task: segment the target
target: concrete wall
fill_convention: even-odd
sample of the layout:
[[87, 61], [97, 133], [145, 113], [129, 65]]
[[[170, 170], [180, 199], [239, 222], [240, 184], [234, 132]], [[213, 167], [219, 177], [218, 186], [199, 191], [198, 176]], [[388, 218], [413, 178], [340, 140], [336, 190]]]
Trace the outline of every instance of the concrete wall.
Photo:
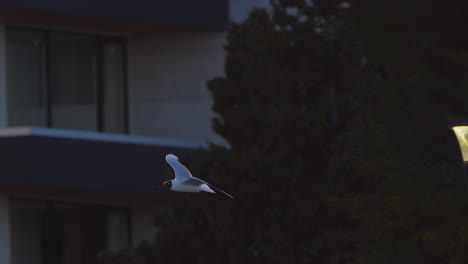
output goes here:
[[0, 23], [0, 127], [7, 127], [7, 98], [6, 67], [6, 51], [5, 30], [5, 26]]
[[214, 142], [221, 143], [222, 139], [211, 130], [211, 119], [215, 116], [211, 110], [212, 100], [206, 84], [208, 80], [223, 74], [225, 56], [223, 46], [225, 42], [226, 33], [174, 33], [170, 34], [162, 34], [130, 36], [128, 41], [129, 107], [130, 134], [145, 135]]
[[[206, 82], [214, 77], [223, 75], [225, 53], [223, 48], [226, 38], [226, 32], [216, 33], [173, 33], [130, 36], [128, 42], [129, 106], [130, 134], [144, 135], [206, 141], [224, 144], [224, 140], [213, 132], [211, 128], [211, 120], [215, 115], [211, 110], [212, 100], [211, 95], [207, 89]], [[247, 18], [249, 12], [254, 8], [265, 8], [270, 9], [270, 0], [230, 0], [230, 21], [240, 22]]]
[[[132, 35], [128, 37], [129, 116], [129, 128], [131, 134], [165, 137], [224, 143], [223, 139], [213, 132], [211, 126], [211, 120], [215, 115], [211, 110], [212, 100], [206, 84], [209, 79], [223, 75], [225, 53], [223, 49], [225, 42], [226, 32], [216, 33], [172, 33], [145, 35]], [[132, 244], [137, 245], [145, 240], [152, 240], [159, 230], [153, 224], [157, 206], [136, 205], [132, 209]], [[0, 263], [10, 263], [9, 204], [8, 198], [0, 195]], [[7, 127], [6, 76], [5, 33], [4, 26], [0, 24], [0, 127]], [[269, 7], [269, 0], [231, 0], [230, 6], [231, 20], [235, 22], [240, 22], [246, 18], [252, 7]]]
[[[129, 125], [131, 134], [168, 137], [207, 141], [221, 143], [225, 142], [211, 130], [211, 120], [214, 114], [211, 110], [211, 97], [206, 86], [206, 81], [212, 78], [223, 74], [224, 62], [224, 46], [226, 33], [184, 33], [141, 35], [133, 35], [128, 37], [129, 103]], [[0, 127], [7, 127], [7, 109], [5, 35], [5, 26], [0, 24]], [[269, 0], [229, 0], [230, 21], [239, 22], [245, 19], [252, 8], [269, 8]]]

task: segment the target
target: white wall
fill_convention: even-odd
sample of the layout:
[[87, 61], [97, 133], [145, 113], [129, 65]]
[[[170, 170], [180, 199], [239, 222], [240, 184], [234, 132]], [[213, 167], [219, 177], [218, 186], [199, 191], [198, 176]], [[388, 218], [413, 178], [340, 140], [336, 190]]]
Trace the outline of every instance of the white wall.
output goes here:
[[269, 11], [271, 9], [270, 0], [230, 0], [230, 20], [237, 23], [241, 22], [247, 18], [250, 11], [254, 8], [265, 8]]
[[1, 195], [0, 198], [0, 263], [11, 263], [10, 240], [10, 229], [9, 200], [7, 196]]
[[[6, 85], [7, 87], [6, 78], [6, 51], [5, 30], [5, 26], [0, 23], [0, 127], [7, 127], [7, 92]], [[4, 263], [1, 260], [0, 263]]]
[[206, 84], [208, 80], [223, 74], [225, 53], [223, 47], [225, 43], [225, 32], [219, 33], [176, 33], [130, 36], [128, 40], [129, 96], [129, 126], [131, 134], [165, 137], [222, 143], [222, 139], [211, 130], [211, 120], [215, 114], [211, 111], [212, 100]]
[[[207, 89], [206, 82], [214, 77], [223, 75], [225, 54], [223, 47], [226, 40], [226, 32], [210, 33], [155, 33], [151, 35], [137, 35], [129, 36], [128, 42], [129, 108], [129, 126], [131, 134], [206, 141], [224, 144], [224, 140], [213, 132], [211, 126], [211, 119], [215, 116], [211, 110], [212, 100], [211, 95]], [[240, 22], [247, 18], [249, 12], [255, 7], [270, 9], [270, 0], [230, 0], [230, 20], [236, 22]]]

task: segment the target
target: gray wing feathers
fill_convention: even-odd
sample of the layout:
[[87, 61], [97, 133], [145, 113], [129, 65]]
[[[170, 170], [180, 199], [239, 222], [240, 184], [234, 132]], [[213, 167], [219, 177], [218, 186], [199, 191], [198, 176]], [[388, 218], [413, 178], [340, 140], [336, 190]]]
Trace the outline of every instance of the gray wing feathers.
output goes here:
[[188, 184], [198, 186], [204, 184], [205, 184], [214, 189], [217, 191], [218, 191], [231, 198], [232, 199], [234, 199], [235, 198], [231, 195], [227, 193], [221, 189], [205, 181], [195, 177], [192, 177], [183, 182], [185, 183], [183, 184]]
[[192, 176], [189, 170], [182, 164], [177, 160], [171, 159], [167, 159], [168, 164], [171, 166], [174, 171], [176, 179], [177, 180], [182, 180], [190, 178]]
[[183, 182], [185, 184], [197, 186], [204, 184], [209, 184], [204, 181], [200, 179], [195, 177], [192, 177], [188, 179]]

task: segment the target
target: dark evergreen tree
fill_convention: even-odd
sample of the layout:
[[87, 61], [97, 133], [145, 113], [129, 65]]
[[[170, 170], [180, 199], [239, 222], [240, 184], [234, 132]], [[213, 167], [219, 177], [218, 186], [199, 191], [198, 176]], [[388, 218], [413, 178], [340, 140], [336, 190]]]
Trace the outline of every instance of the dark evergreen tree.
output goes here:
[[357, 263], [463, 263], [468, 260], [466, 223], [468, 215], [466, 197], [459, 155], [454, 136], [448, 129], [448, 124], [468, 117], [466, 102], [468, 98], [467, 67], [465, 56], [468, 47], [464, 25], [466, 21], [466, 4], [461, 1], [428, 1], [413, 0], [403, 2], [379, 1], [359, 2], [342, 27], [342, 37], [348, 48], [361, 54], [365, 63], [365, 80], [354, 90], [350, 99], [356, 111], [346, 131], [335, 141], [337, 150], [332, 173], [339, 179], [337, 202], [360, 222], [359, 227], [350, 232], [356, 239], [354, 243], [358, 249], [355, 253]]
[[195, 174], [224, 188], [235, 196], [233, 201], [206, 194], [173, 195], [167, 210], [162, 210], [155, 224], [162, 229], [156, 238], [156, 244], [143, 246], [139, 250], [148, 263], [354, 263], [464, 263], [468, 261], [468, 230], [465, 226], [468, 219], [468, 202], [457, 144], [447, 124], [468, 118], [466, 103], [468, 96], [467, 60], [468, 38], [464, 28], [468, 5], [462, 1], [408, 0], [403, 2], [358, 0], [334, 1], [272, 0], [273, 13], [255, 9], [244, 23], [232, 26], [228, 36], [225, 75], [209, 81], [208, 86], [214, 98], [213, 110], [220, 115], [214, 121], [214, 130], [228, 141], [229, 147], [215, 146], [195, 152], [188, 161]]
[[[220, 115], [214, 121], [214, 130], [228, 141], [230, 147], [213, 146], [207, 150], [196, 152], [189, 161], [195, 174], [229, 190], [235, 197], [233, 201], [219, 199], [210, 195], [195, 195], [183, 196], [170, 204], [174, 214], [167, 223], [157, 223], [162, 230], [157, 239], [155, 263], [180, 263], [192, 260], [195, 256], [199, 263], [322, 263], [334, 257], [333, 250], [343, 245], [331, 235], [324, 235], [325, 231], [340, 225], [343, 218], [338, 216], [339, 212], [330, 210], [325, 200], [333, 188], [334, 184], [328, 173], [331, 138], [339, 126], [337, 122], [339, 118], [336, 94], [340, 88], [338, 83], [353, 83], [348, 76], [354, 75], [353, 71], [344, 71], [342, 66], [351, 64], [353, 59], [340, 52], [337, 41], [322, 35], [318, 29], [323, 22], [315, 18], [314, 7], [303, 1], [292, 3], [284, 2], [274, 3], [274, 12], [270, 14], [263, 10], [254, 10], [244, 23], [232, 26], [228, 36], [225, 76], [215, 78], [207, 84], [214, 98], [213, 110]], [[162, 218], [169, 218], [166, 211]]]

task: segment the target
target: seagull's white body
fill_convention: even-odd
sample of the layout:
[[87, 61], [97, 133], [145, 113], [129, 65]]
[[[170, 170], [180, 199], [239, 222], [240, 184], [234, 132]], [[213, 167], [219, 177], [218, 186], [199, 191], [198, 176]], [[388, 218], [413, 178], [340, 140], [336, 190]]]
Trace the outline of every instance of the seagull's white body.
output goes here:
[[172, 186], [171, 184], [170, 190], [178, 192], [198, 192], [202, 191], [212, 193], [217, 193], [213, 189], [219, 191], [232, 199], [233, 197], [220, 189], [215, 187], [212, 185], [198, 178], [192, 176], [191, 172], [182, 164], [181, 164], [176, 156], [172, 154], [169, 154], [165, 156], [167, 163], [171, 166], [174, 171], [175, 175], [175, 179], [171, 180]]

